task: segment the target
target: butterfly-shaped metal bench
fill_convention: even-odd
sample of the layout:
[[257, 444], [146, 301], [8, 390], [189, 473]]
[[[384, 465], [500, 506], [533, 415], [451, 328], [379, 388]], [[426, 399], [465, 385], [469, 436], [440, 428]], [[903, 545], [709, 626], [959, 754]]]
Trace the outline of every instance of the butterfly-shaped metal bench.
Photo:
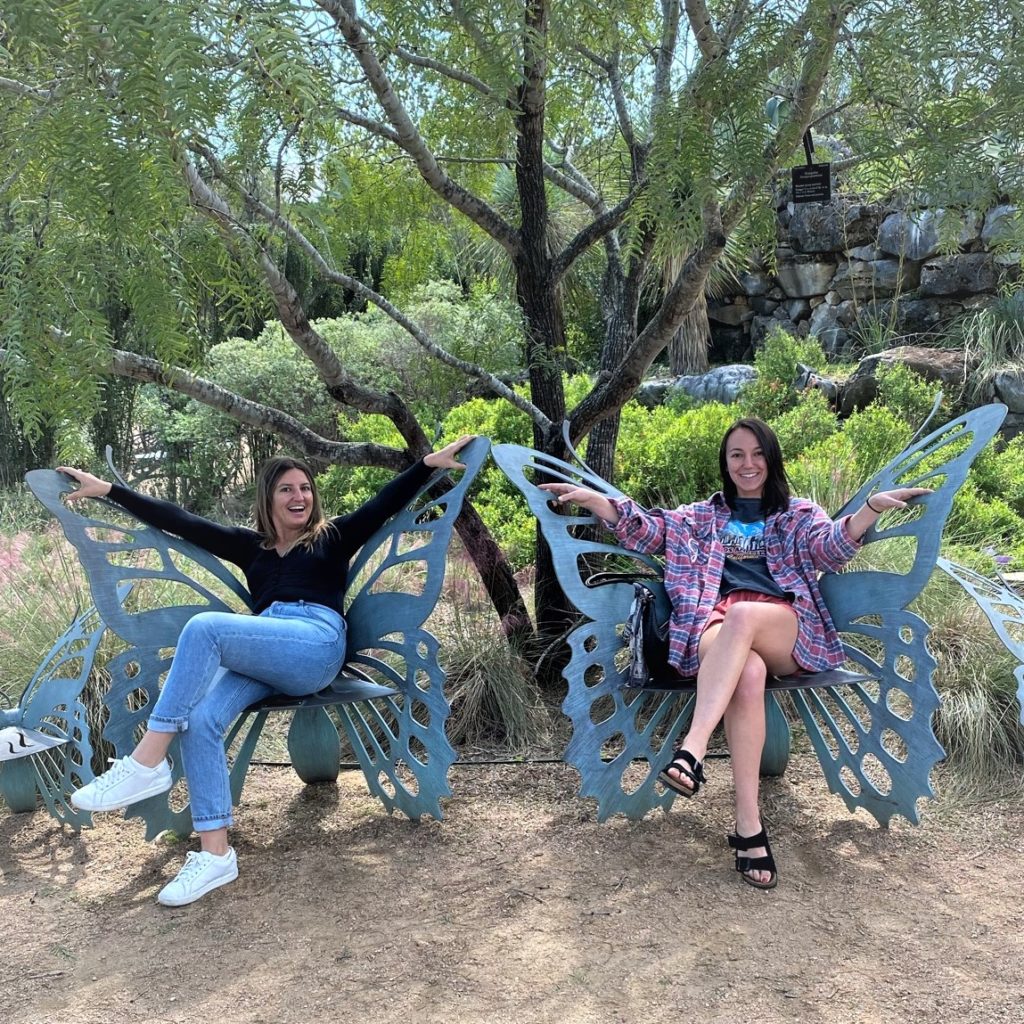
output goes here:
[[[269, 713], [282, 710], [293, 711], [287, 742], [292, 765], [305, 782], [329, 781], [338, 776], [341, 746], [336, 717], [370, 786], [390, 813], [397, 809], [415, 820], [426, 814], [441, 818], [440, 798], [450, 795], [447, 773], [457, 757], [444, 731], [449, 712], [436, 638], [423, 628], [441, 593], [452, 530], [470, 484], [489, 453], [486, 439], [475, 439], [459, 455], [467, 467], [455, 483], [438, 486], [445, 474], [436, 474], [404, 511], [388, 520], [361, 549], [351, 565], [346, 599], [347, 661], [338, 677], [324, 690], [305, 698], [274, 698], [250, 707], [234, 724], [225, 741], [233, 756], [231, 779], [233, 801], [238, 803], [247, 769]], [[249, 595], [234, 574], [215, 557], [189, 543], [138, 522], [113, 503], [99, 501], [105, 518], [93, 518], [68, 506], [61, 498], [74, 485], [55, 471], [36, 470], [25, 476], [30, 489], [58, 520], [86, 570], [98, 618], [128, 646], [106, 665], [112, 681], [103, 701], [109, 714], [102, 734], [120, 756], [132, 750], [169, 665], [178, 636], [186, 621], [200, 611], [243, 611], [251, 606]], [[128, 809], [127, 816], [143, 817], [149, 838], [169, 829], [182, 834], [192, 830], [187, 806], [175, 806], [175, 790], [171, 794], [146, 800]], [[182, 775], [175, 742], [171, 749], [175, 781]]]
[[[900, 486], [925, 486], [934, 489], [905, 514], [885, 516], [865, 537], [865, 546], [897, 539], [910, 563], [906, 572], [853, 569], [820, 577], [820, 588], [854, 670], [773, 680], [765, 697], [769, 734], [763, 767], [776, 775], [784, 769], [789, 750], [789, 727], [773, 691], [786, 690], [799, 713], [830, 787], [852, 810], [861, 806], [885, 825], [897, 813], [916, 823], [918, 799], [933, 795], [928, 775], [944, 752], [933, 734], [931, 718], [940, 701], [931, 679], [935, 663], [925, 644], [929, 625], [907, 608], [925, 586], [938, 558], [942, 531], [956, 492], [965, 479], [972, 461], [998, 430], [1007, 410], [991, 404], [952, 421], [914, 444], [863, 485], [836, 517], [854, 512], [873, 491]], [[692, 697], [679, 697], [695, 684], [657, 674], [641, 688], [631, 685], [624, 632], [634, 598], [634, 586], [625, 579], [591, 582], [596, 568], [630, 566], [647, 575], [661, 576], [658, 561], [595, 538], [596, 518], [588, 513], [565, 515], [538, 485], [551, 480], [583, 485], [612, 498], [622, 493], [589, 471], [516, 445], [496, 445], [491, 452], [496, 462], [525, 496], [552, 552], [555, 572], [565, 594], [586, 620], [566, 637], [571, 655], [563, 673], [569, 688], [562, 707], [574, 728], [564, 756], [581, 774], [580, 795], [596, 798], [599, 821], [619, 812], [637, 820], [653, 807], [669, 807], [675, 795], [655, 782], [691, 712]], [[650, 585], [663, 620], [670, 608], [663, 588], [657, 578]], [[635, 763], [646, 763], [646, 772], [637, 782]]]

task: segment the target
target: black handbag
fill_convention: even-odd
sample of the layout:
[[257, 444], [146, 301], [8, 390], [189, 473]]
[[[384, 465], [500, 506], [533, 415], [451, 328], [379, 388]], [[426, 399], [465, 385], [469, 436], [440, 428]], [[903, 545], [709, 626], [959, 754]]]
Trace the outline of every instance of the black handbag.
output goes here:
[[633, 584], [634, 593], [623, 635], [628, 645], [629, 661], [627, 673], [627, 686], [642, 687], [649, 685], [653, 676], [663, 676], [668, 671], [669, 643], [669, 623], [658, 621], [656, 596], [647, 583], [638, 581]]

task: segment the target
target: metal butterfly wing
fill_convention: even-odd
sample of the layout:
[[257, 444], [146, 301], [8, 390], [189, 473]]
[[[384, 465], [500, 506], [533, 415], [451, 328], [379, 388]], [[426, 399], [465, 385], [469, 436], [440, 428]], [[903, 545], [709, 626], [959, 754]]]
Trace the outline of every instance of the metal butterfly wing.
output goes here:
[[[120, 758], [133, 750], [169, 667], [179, 634], [189, 618], [201, 611], [240, 611], [252, 606], [247, 590], [223, 563], [197, 546], [142, 523], [111, 502], [97, 499], [89, 507], [103, 511], [90, 516], [64, 503], [63, 496], [74, 489], [74, 483], [55, 471], [35, 470], [26, 474], [26, 483], [41, 503], [55, 516], [77, 553], [88, 578], [95, 608], [102, 622], [127, 645], [106, 664], [112, 683], [102, 699], [108, 716], [102, 733]], [[192, 828], [187, 802], [177, 784], [169, 794], [151, 798], [129, 807], [125, 817], [142, 817], [149, 839], [168, 829], [186, 835]], [[169, 752], [175, 784], [184, 776], [176, 739]]]
[[958, 583], [977, 603], [990, 622], [1000, 640], [1019, 663], [1013, 674], [1018, 684], [1017, 698], [1020, 709], [1020, 722], [1024, 727], [1024, 599], [1003, 582], [998, 582], [968, 568], [940, 557], [937, 565]]
[[371, 791], [379, 797], [391, 813], [397, 809], [416, 821], [425, 813], [441, 819], [440, 797], [449, 796], [448, 772], [457, 757], [444, 728], [451, 710], [444, 692], [445, 675], [438, 659], [438, 640], [423, 627], [440, 596], [452, 532], [467, 493], [488, 454], [489, 445], [485, 438], [476, 438], [459, 453], [466, 467], [458, 481], [437, 494], [429, 482], [412, 505], [393, 517], [364, 545], [351, 566], [346, 617], [348, 628], [347, 671], [361, 671], [399, 694], [335, 708]]
[[[675, 795], [656, 786], [656, 773], [667, 759], [667, 752], [689, 714], [690, 696], [628, 688], [622, 629], [634, 595], [629, 581], [589, 586], [587, 581], [599, 568], [622, 570], [625, 566], [661, 577], [661, 565], [654, 559], [595, 538], [599, 525], [592, 513], [564, 514], [555, 508], [551, 494], [539, 488], [542, 482], [564, 482], [585, 486], [613, 499], [624, 497], [621, 492], [590, 471], [518, 445], [504, 444], [492, 448], [493, 460], [524, 495], [550, 549], [558, 582], [585, 620], [567, 635], [570, 658], [562, 673], [569, 687], [562, 708], [572, 724], [572, 735], [563, 757], [580, 773], [580, 795], [596, 798], [599, 821], [620, 812], [635, 820], [654, 807], [669, 807]], [[662, 619], [668, 619], [669, 606], [663, 587], [653, 583]], [[647, 762], [646, 772], [634, 766], [634, 762]]]
[[897, 813], [916, 824], [918, 799], [934, 796], [929, 773], [944, 753], [935, 736], [931, 720], [940, 701], [932, 679], [935, 663], [926, 646], [929, 624], [907, 609], [925, 587], [938, 558], [943, 530], [956, 493], [964, 481], [974, 459], [996, 433], [1006, 413], [1005, 406], [989, 404], [949, 422], [905, 450], [865, 483], [835, 518], [854, 513], [873, 492], [899, 487], [931, 487], [933, 492], [914, 500], [907, 511], [886, 516], [864, 535], [864, 551], [889, 542], [893, 558], [910, 559], [906, 572], [853, 569], [820, 577], [819, 585], [848, 657], [873, 678], [871, 682], [839, 687], [793, 690], [790, 694], [817, 754], [830, 790], [840, 796], [851, 811], [861, 806], [884, 825]]
[[70, 805], [70, 794], [93, 779], [92, 750], [87, 706], [80, 700], [93, 668], [96, 653], [104, 632], [104, 623], [92, 607], [75, 620], [45, 656], [13, 709], [0, 710], [0, 793], [13, 812], [34, 811], [40, 796], [53, 817], [77, 830], [91, 823], [91, 815]]

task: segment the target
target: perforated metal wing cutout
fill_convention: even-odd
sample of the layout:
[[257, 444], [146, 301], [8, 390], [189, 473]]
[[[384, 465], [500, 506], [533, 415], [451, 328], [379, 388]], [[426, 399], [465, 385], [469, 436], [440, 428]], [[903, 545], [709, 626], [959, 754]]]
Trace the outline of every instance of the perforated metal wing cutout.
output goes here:
[[937, 562], [938, 566], [958, 583], [978, 604], [1006, 648], [1019, 662], [1014, 674], [1018, 684], [1017, 697], [1020, 710], [1020, 722], [1024, 726], [1024, 599], [1004, 583], [990, 579], [966, 567], [940, 557]]
[[[231, 780], [233, 802], [239, 801], [246, 771], [270, 707], [295, 709], [288, 741], [297, 772], [308, 782], [336, 776], [340, 743], [326, 708], [333, 708], [348, 733], [372, 791], [380, 795], [390, 812], [397, 808], [415, 819], [425, 813], [440, 816], [439, 797], [448, 794], [447, 771], [456, 756], [443, 731], [448, 712], [434, 638], [421, 629], [440, 593], [451, 530], [468, 487], [488, 452], [483, 439], [472, 442], [459, 455], [468, 467], [456, 485], [436, 501], [424, 497], [437, 475], [422, 489], [415, 505], [389, 520], [362, 548], [351, 573], [347, 665], [332, 687], [310, 698], [266, 702], [239, 717], [224, 742], [233, 753]], [[104, 700], [110, 714], [104, 733], [120, 755], [130, 752], [156, 698], [184, 623], [199, 611], [240, 611], [252, 606], [243, 584], [217, 559], [196, 546], [131, 519], [120, 507], [100, 502], [112, 511], [110, 518], [93, 518], [67, 506], [61, 496], [73, 488], [59, 473], [41, 470], [27, 474], [28, 486], [59, 521], [86, 569], [96, 606], [105, 623], [130, 645], [108, 663], [112, 682]], [[150, 838], [167, 829], [186, 834], [192, 828], [188, 807], [172, 792], [129, 807], [127, 816], [143, 817]], [[407, 565], [411, 593], [386, 589], [398, 580], [387, 569]], [[380, 561], [371, 581], [360, 583], [360, 567]], [[175, 780], [182, 776], [175, 740], [170, 750]], [[132, 583], [130, 599], [118, 587], [124, 580]], [[416, 551], [408, 550], [407, 537], [417, 538]], [[366, 665], [378, 682], [357, 666]]]
[[1003, 405], [988, 405], [945, 424], [911, 446], [868, 481], [836, 516], [853, 514], [872, 492], [898, 487], [929, 486], [934, 492], [915, 500], [911, 511], [885, 516], [865, 536], [865, 546], [896, 540], [911, 564], [905, 572], [852, 569], [822, 576], [819, 585], [836, 627], [843, 636], [845, 655], [876, 680], [841, 688], [791, 691], [792, 697], [814, 747], [831, 791], [839, 795], [851, 810], [862, 806], [884, 825], [897, 813], [916, 823], [918, 799], [934, 796], [929, 778], [932, 767], [945, 754], [933, 733], [932, 716], [940, 701], [932, 680], [935, 663], [926, 646], [929, 624], [906, 608], [920, 595], [937, 562], [943, 530], [956, 493], [965, 480], [973, 460], [995, 435], [1007, 412]]
[[13, 811], [28, 811], [36, 809], [38, 796], [42, 798], [53, 817], [77, 830], [83, 825], [91, 824], [91, 814], [73, 808], [69, 802], [70, 794], [93, 779], [91, 760], [93, 754], [87, 710], [81, 698], [92, 671], [96, 652], [104, 631], [104, 624], [95, 609], [89, 609], [75, 620], [45, 656], [21, 696], [16, 708], [0, 710], [0, 732], [4, 737], [5, 748], [0, 766], [0, 793]]
[[[597, 799], [599, 821], [620, 812], [636, 820], [653, 807], [669, 807], [675, 794], [658, 790], [655, 778], [687, 716], [689, 700], [673, 694], [627, 689], [622, 630], [633, 597], [632, 584], [625, 582], [589, 587], [586, 581], [595, 570], [630, 565], [661, 575], [661, 566], [654, 558], [629, 552], [617, 544], [593, 539], [597, 518], [584, 510], [565, 515], [553, 507], [552, 496], [537, 485], [548, 481], [581, 484], [613, 499], [624, 495], [595, 474], [522, 446], [503, 444], [492, 447], [494, 461], [524, 495], [550, 549], [558, 582], [585, 620], [567, 635], [571, 658], [563, 671], [569, 689], [561, 707], [572, 723], [572, 735], [563, 757], [580, 773], [580, 795]], [[662, 587], [656, 587], [660, 613], [667, 619], [670, 605]], [[646, 772], [629, 768], [637, 761], [646, 763]]]
[[[953, 421], [912, 446], [862, 487], [839, 515], [853, 512], [874, 489], [917, 485], [935, 488], [912, 512], [885, 520], [865, 538], [868, 543], [900, 537], [913, 549], [908, 573], [856, 571], [822, 576], [821, 587], [848, 654], [875, 682], [791, 691], [830, 786], [852, 809], [861, 806], [884, 824], [896, 813], [917, 821], [917, 800], [932, 793], [928, 774], [943, 752], [932, 732], [931, 716], [938, 699], [931, 680], [934, 662], [926, 648], [927, 624], [905, 608], [919, 595], [937, 558], [941, 533], [955, 493], [965, 478], [971, 462], [1000, 426], [1006, 408], [990, 405]], [[520, 446], [500, 445], [493, 449], [494, 459], [526, 497], [552, 552], [556, 575], [572, 602], [587, 620], [568, 635], [571, 657], [564, 671], [569, 690], [563, 706], [574, 727], [564, 758], [581, 773], [581, 794], [597, 799], [599, 820], [620, 812], [635, 820], [654, 807], [668, 807], [675, 795], [655, 788], [656, 774], [665, 763], [690, 712], [685, 699], [670, 693], [623, 689], [621, 624], [625, 621], [632, 595], [629, 583], [588, 588], [588, 555], [616, 555], [654, 564], [615, 545], [584, 539], [576, 534], [597, 521], [589, 514], [563, 516], [552, 507], [551, 496], [536, 485], [547, 480], [579, 483], [613, 498], [621, 493], [591, 473]]]

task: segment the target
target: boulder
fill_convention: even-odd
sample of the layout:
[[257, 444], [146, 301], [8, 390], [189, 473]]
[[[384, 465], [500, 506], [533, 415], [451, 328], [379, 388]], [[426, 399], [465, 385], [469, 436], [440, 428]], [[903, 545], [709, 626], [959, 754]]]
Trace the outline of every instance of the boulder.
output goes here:
[[917, 264], [890, 259], [867, 261], [851, 261], [840, 265], [833, 279], [833, 289], [844, 299], [858, 298], [863, 299], [894, 295], [899, 292], [916, 288], [919, 281], [919, 269]]
[[839, 323], [837, 308], [826, 303], [822, 303], [815, 308], [811, 315], [809, 325], [809, 334], [816, 337], [827, 355], [834, 356], [840, 352], [849, 340], [849, 335], [845, 328]]
[[996, 373], [992, 379], [992, 385], [994, 393], [994, 399], [1005, 404], [1010, 412], [1019, 415], [1024, 415], [1024, 371], [1018, 370], [1004, 370]]
[[719, 323], [731, 326], [737, 326], [752, 319], [754, 314], [744, 302], [736, 301], [736, 302], [720, 305], [709, 304], [707, 312], [708, 318]]
[[938, 254], [944, 244], [947, 250], [954, 244], [962, 249], [978, 238], [979, 218], [973, 211], [966, 215], [958, 211], [938, 208], [894, 213], [885, 218], [879, 230], [877, 246], [888, 254], [914, 261], [922, 261]]
[[947, 396], [959, 396], [968, 375], [974, 368], [977, 362], [967, 359], [963, 350], [936, 349], [919, 346], [901, 346], [864, 357], [843, 389], [840, 400], [840, 413], [845, 416], [871, 402], [877, 390], [875, 380], [879, 367], [901, 363], [927, 379], [938, 382]]
[[865, 204], [824, 204], [809, 203], [796, 205], [792, 212], [788, 229], [796, 250], [806, 253], [828, 253], [873, 242], [878, 228], [880, 212], [877, 206]]
[[757, 315], [762, 316], [771, 316], [779, 306], [779, 302], [764, 296], [752, 296], [749, 301], [751, 310]]
[[777, 278], [787, 298], [805, 298], [817, 295], [823, 295], [827, 292], [836, 268], [835, 263], [822, 261], [794, 261], [779, 264], [777, 271]]
[[739, 276], [739, 281], [744, 293], [749, 297], [766, 295], [772, 286], [771, 278], [763, 270], [742, 272]]
[[754, 367], [742, 364], [734, 364], [714, 368], [705, 374], [680, 376], [671, 381], [665, 397], [681, 391], [698, 402], [704, 403], [711, 402], [731, 403], [736, 400], [742, 387], [756, 378], [757, 372]]
[[922, 297], [950, 295], [971, 295], [980, 292], [994, 292], [998, 284], [998, 268], [989, 253], [968, 253], [934, 258], [921, 266], [921, 272], [919, 293]]
[[987, 248], [1004, 243], [1010, 243], [1020, 238], [1022, 231], [1020, 212], [1016, 206], [1005, 204], [994, 207], [986, 214], [981, 234], [982, 244]]

